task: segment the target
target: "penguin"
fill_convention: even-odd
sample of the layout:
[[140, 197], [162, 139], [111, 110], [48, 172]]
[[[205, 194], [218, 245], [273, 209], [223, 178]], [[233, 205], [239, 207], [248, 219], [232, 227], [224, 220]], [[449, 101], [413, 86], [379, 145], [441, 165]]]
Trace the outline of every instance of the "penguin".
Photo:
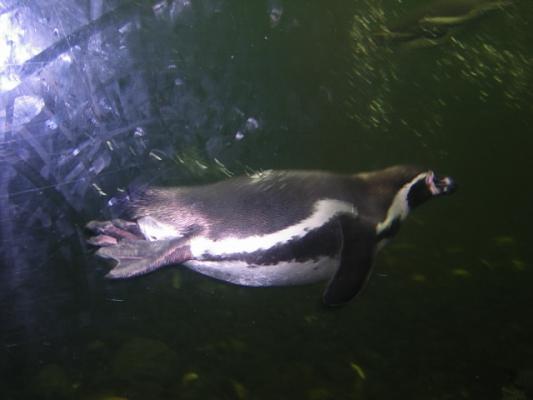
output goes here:
[[112, 279], [130, 278], [148, 273], [167, 265], [179, 264], [213, 278], [238, 285], [259, 287], [299, 285], [328, 280], [322, 299], [325, 304], [332, 306], [345, 304], [355, 297], [367, 282], [377, 251], [395, 235], [410, 211], [431, 198], [453, 193], [457, 186], [451, 177], [437, 175], [431, 170], [409, 165], [399, 165], [380, 170], [354, 174], [341, 174], [323, 171], [271, 170], [204, 185], [185, 187], [150, 187], [126, 197], [124, 219], [88, 222], [87, 227], [92, 235], [87, 242], [98, 247], [97, 256], [116, 261], [115, 265], [105, 276]]
[[374, 37], [378, 42], [401, 44], [405, 47], [416, 48], [422, 47], [435, 46], [443, 43], [451, 37], [455, 30], [496, 10], [501, 10], [513, 4], [512, 0], [433, 0], [418, 7], [396, 22], [375, 32]]

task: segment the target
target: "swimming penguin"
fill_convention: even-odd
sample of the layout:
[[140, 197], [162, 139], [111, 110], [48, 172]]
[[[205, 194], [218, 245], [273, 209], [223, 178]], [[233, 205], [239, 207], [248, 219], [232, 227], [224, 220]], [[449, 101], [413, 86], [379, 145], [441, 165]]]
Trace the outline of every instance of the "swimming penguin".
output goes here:
[[433, 0], [415, 9], [404, 17], [389, 26], [383, 28], [374, 35], [377, 40], [386, 43], [397, 43], [405, 47], [415, 48], [433, 46], [441, 44], [451, 36], [454, 30], [495, 10], [500, 10], [514, 3], [510, 0]]
[[91, 221], [86, 227], [95, 234], [88, 242], [100, 247], [96, 255], [118, 262], [108, 274], [108, 278], [128, 278], [144, 274], [170, 264], [182, 264], [195, 271], [223, 281], [246, 286], [271, 286], [294, 285], [330, 280], [322, 297], [326, 305], [342, 305], [357, 295], [366, 283], [377, 250], [396, 233], [409, 211], [433, 197], [452, 193], [456, 187], [451, 177], [438, 177], [433, 171], [411, 166], [395, 166], [383, 170], [347, 175], [318, 171], [268, 171], [201, 186], [163, 188], [151, 187], [127, 198], [126, 218], [107, 221]]

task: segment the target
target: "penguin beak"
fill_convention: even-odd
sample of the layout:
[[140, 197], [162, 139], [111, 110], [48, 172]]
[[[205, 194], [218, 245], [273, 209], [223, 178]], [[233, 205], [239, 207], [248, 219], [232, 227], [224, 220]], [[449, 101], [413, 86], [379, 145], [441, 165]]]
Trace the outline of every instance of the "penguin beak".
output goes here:
[[451, 194], [455, 192], [457, 188], [457, 185], [453, 179], [449, 176], [441, 177], [436, 176], [433, 172], [430, 172], [426, 178], [426, 183], [429, 189], [434, 196], [445, 195]]

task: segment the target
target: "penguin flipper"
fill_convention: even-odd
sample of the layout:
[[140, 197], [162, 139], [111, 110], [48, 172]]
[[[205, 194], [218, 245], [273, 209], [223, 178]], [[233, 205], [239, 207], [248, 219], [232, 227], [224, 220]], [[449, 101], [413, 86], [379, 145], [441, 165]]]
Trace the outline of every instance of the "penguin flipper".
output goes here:
[[356, 296], [366, 284], [373, 262], [375, 251], [375, 235], [369, 227], [362, 228], [355, 225], [356, 220], [345, 219], [340, 222], [343, 236], [343, 245], [340, 260], [340, 264], [336, 272], [330, 281], [323, 295], [323, 303], [329, 306], [337, 306], [345, 304]]
[[156, 241], [122, 241], [116, 245], [107, 247], [103, 247], [98, 250], [96, 254], [103, 258], [116, 260], [117, 264], [107, 273], [106, 277], [112, 279], [124, 279], [146, 274], [167, 265], [181, 263], [191, 258], [190, 249], [185, 239], [181, 238]]

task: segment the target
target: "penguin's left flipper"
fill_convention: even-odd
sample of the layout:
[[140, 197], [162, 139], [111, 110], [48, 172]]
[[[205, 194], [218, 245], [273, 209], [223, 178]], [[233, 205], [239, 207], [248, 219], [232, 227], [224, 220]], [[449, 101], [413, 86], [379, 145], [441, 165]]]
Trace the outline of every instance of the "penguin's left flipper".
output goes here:
[[375, 235], [373, 231], [370, 227], [360, 226], [357, 221], [349, 218], [344, 218], [340, 222], [343, 238], [343, 245], [338, 269], [330, 281], [323, 295], [323, 303], [329, 306], [337, 306], [345, 304], [352, 299], [360, 292], [367, 282], [373, 262], [375, 251]]
[[188, 241], [181, 238], [167, 240], [155, 241], [122, 241], [116, 245], [108, 247], [103, 247], [98, 250], [96, 254], [103, 258], [116, 260], [117, 264], [114, 267], [105, 277], [115, 279], [124, 279], [146, 274], [167, 265], [181, 263], [190, 259], [191, 254]]

